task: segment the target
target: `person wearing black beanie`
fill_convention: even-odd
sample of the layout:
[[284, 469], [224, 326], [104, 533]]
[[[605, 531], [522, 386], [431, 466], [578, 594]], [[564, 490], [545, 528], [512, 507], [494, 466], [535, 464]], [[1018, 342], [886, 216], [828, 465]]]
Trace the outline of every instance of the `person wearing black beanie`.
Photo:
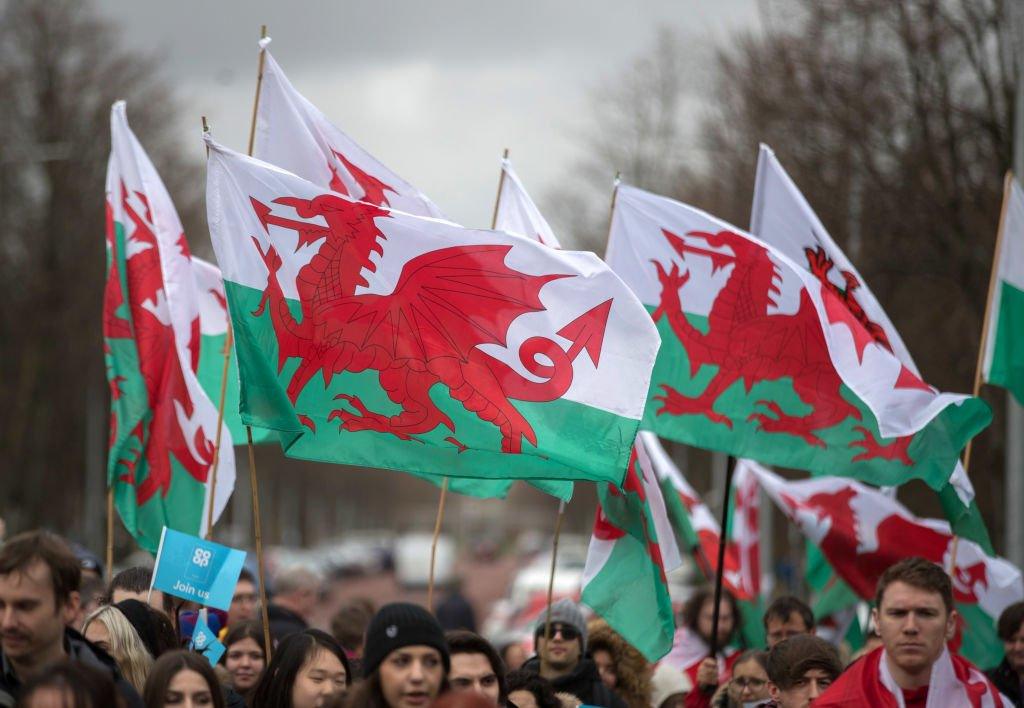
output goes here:
[[411, 603], [392, 603], [381, 608], [371, 620], [367, 628], [363, 654], [364, 680], [352, 690], [346, 708], [427, 708], [439, 694], [448, 688], [447, 677], [450, 666], [450, 654], [441, 625], [426, 609]]

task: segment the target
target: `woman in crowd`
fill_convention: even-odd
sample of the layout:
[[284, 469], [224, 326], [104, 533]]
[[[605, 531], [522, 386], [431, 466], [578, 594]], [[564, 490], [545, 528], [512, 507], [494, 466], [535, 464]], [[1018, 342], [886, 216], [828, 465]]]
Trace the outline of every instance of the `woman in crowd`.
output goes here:
[[164, 654], [155, 662], [147, 680], [143, 692], [143, 699], [147, 708], [185, 707], [210, 706], [214, 708], [225, 708], [224, 694], [212, 667], [204, 656], [193, 652], [182, 650], [175, 650]]
[[64, 661], [48, 668], [44, 673], [35, 676], [24, 685], [21, 696], [16, 704], [16, 708], [51, 708], [55, 706], [70, 708], [121, 708], [125, 704], [118, 693], [109, 673], [101, 671], [80, 662], [72, 661]]
[[348, 708], [427, 708], [447, 687], [447, 675], [450, 668], [450, 656], [442, 628], [434, 616], [422, 607], [407, 603], [394, 603], [382, 607], [372, 619], [367, 629], [363, 655], [364, 680], [353, 689], [346, 704]]
[[1007, 607], [999, 617], [997, 625], [998, 636], [1002, 640], [1005, 653], [1003, 663], [986, 673], [999, 690], [1018, 707], [1024, 705], [1024, 693], [1021, 688], [1024, 683], [1024, 602], [1017, 602]]
[[271, 661], [256, 686], [251, 699], [251, 708], [321, 708], [347, 689], [351, 681], [351, 673], [344, 651], [334, 638], [323, 631], [308, 629], [285, 637], [274, 651]]
[[154, 660], [139, 634], [119, 608], [108, 605], [99, 608], [85, 619], [82, 632], [85, 638], [110, 655], [116, 662], [124, 678], [141, 694]]
[[651, 701], [651, 667], [643, 655], [607, 625], [604, 620], [596, 619], [588, 624], [587, 648], [596, 665], [603, 683], [624, 699], [630, 708], [649, 708]]
[[754, 702], [767, 701], [769, 697], [767, 666], [767, 652], [758, 650], [749, 650], [741, 655], [733, 666], [732, 676], [729, 682], [722, 687], [712, 700], [712, 706], [716, 708], [740, 708], [745, 705]]
[[263, 674], [266, 664], [264, 648], [264, 635], [261, 624], [254, 621], [237, 623], [229, 628], [222, 642], [226, 648], [221, 662], [231, 677], [233, 689], [245, 698], [247, 705], [251, 703], [255, 688]]

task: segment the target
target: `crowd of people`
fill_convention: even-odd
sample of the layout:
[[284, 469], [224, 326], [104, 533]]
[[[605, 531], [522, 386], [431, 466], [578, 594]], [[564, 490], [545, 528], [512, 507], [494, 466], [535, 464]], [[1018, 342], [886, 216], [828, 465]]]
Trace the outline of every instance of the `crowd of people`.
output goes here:
[[798, 597], [777, 597], [762, 616], [768, 646], [740, 650], [732, 644], [740, 621], [735, 600], [725, 592], [719, 605], [716, 637], [714, 595], [709, 589], [695, 593], [683, 607], [672, 652], [653, 664], [604, 622], [567, 598], [542, 611], [533, 631], [533, 657], [518, 643], [497, 647], [468, 627], [445, 627], [431, 611], [411, 603], [390, 603], [376, 609], [370, 600], [349, 601], [334, 613], [329, 632], [307, 626], [317, 601], [319, 577], [305, 568], [280, 573], [263, 627], [256, 580], [245, 571], [239, 579], [229, 611], [203, 614], [226, 649], [216, 665], [202, 652], [185, 648], [201, 610], [151, 589], [151, 569], [137, 567], [120, 572], [105, 586], [99, 561], [50, 532], [36, 531], [19, 534], [0, 546], [0, 707], [52, 708], [203, 706], [243, 708], [484, 708], [503, 705], [518, 708], [670, 708], [774, 706], [785, 708], [857, 706], [1021, 706], [1024, 675], [1024, 602], [1010, 606], [997, 621], [1005, 651], [1004, 661], [985, 674], [947, 648], [958, 626], [950, 580], [937, 564], [911, 557], [889, 568], [879, 580], [872, 616], [873, 637], [859, 653], [845, 661], [834, 645], [815, 635], [815, 617]]

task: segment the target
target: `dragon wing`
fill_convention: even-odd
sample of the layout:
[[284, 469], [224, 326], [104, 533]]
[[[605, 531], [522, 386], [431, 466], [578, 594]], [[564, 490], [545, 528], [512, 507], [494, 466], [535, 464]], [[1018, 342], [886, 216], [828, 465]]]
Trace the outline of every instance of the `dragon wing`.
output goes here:
[[396, 359], [413, 359], [426, 362], [437, 357], [458, 357], [466, 361], [474, 348], [481, 344], [490, 343], [505, 346], [508, 328], [519, 315], [545, 310], [538, 293], [546, 283], [568, 275], [527, 275], [505, 265], [505, 257], [513, 246], [504, 244], [445, 247], [418, 256], [405, 263], [393, 294], [387, 295], [360, 295], [352, 297], [357, 306], [350, 310], [346, 330], [355, 334], [345, 337], [359, 341], [358, 327], [365, 328], [362, 338], [363, 347], [380, 347]]

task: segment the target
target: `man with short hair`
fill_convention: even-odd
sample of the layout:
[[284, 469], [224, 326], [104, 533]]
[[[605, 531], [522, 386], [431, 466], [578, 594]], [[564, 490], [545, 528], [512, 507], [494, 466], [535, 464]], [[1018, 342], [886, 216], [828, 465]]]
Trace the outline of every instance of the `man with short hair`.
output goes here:
[[323, 581], [322, 577], [311, 568], [304, 565], [296, 565], [286, 568], [274, 577], [274, 596], [267, 609], [271, 635], [277, 643], [289, 635], [300, 632], [309, 627], [310, 617], [316, 606]]
[[774, 645], [787, 638], [801, 634], [812, 634], [815, 626], [813, 612], [808, 605], [795, 596], [788, 595], [776, 598], [768, 607], [764, 614], [763, 619], [767, 642], [767, 648], [771, 649]]
[[449, 630], [445, 635], [451, 658], [451, 667], [447, 677], [453, 691], [464, 691], [477, 693], [497, 706], [504, 706], [507, 701], [504, 666], [494, 647], [482, 637], [467, 630]]
[[258, 599], [256, 582], [253, 573], [246, 568], [242, 568], [231, 601], [228, 612], [228, 619], [231, 624], [258, 620]]
[[158, 610], [164, 611], [170, 617], [173, 613], [172, 600], [161, 591], [155, 589], [150, 593], [153, 569], [142, 566], [134, 566], [121, 571], [112, 578], [107, 594], [108, 598], [108, 604], [116, 604], [124, 600], [133, 599], [146, 603]]
[[957, 619], [950, 578], [940, 566], [923, 558], [913, 557], [896, 563], [884, 572], [878, 582], [873, 617], [883, 645], [852, 664], [815, 705], [828, 707], [869, 705], [882, 707], [893, 706], [916, 708], [928, 705], [959, 706], [1004, 706], [1000, 693], [983, 673], [962, 657], [951, 655], [946, 644], [954, 635]]
[[534, 631], [534, 641], [538, 653], [523, 664], [522, 671], [539, 676], [549, 681], [556, 692], [570, 693], [580, 699], [583, 704], [608, 708], [626, 708], [625, 702], [603, 683], [592, 660], [586, 654], [587, 629], [583, 615], [577, 604], [567, 598], [550, 605], [550, 629], [546, 630], [547, 609], [543, 610]]
[[108, 672], [113, 678], [128, 707], [143, 706], [140, 696], [122, 677], [113, 659], [86, 640], [67, 624], [79, 608], [80, 565], [67, 544], [54, 534], [42, 530], [18, 534], [0, 547], [0, 707], [13, 706], [23, 684], [30, 679], [41, 674], [52, 664], [68, 659]]
[[808, 708], [836, 679], [842, 671], [842, 666], [838, 653], [834, 647], [824, 640], [811, 634], [797, 634], [776, 643], [769, 651], [767, 660], [768, 688], [773, 704], [781, 708]]

